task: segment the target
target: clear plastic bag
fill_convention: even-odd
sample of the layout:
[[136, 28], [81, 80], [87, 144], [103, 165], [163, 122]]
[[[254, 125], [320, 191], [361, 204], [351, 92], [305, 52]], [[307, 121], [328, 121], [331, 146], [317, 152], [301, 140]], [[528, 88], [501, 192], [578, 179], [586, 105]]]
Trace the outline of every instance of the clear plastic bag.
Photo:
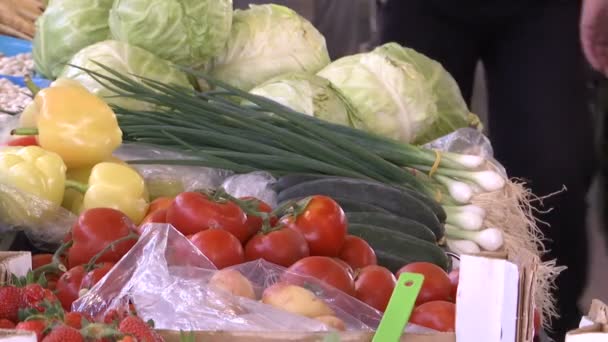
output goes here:
[[[132, 165], [144, 178], [149, 191], [152, 197], [167, 196], [175, 195], [181, 192], [195, 190], [215, 188], [219, 187], [225, 179], [234, 174], [231, 171], [225, 170], [194, 166], [169, 165], [151, 164], [134, 164]], [[145, 145], [130, 143], [125, 143], [119, 149], [115, 151], [114, 156], [124, 161], [174, 159], [189, 159], [188, 155], [166, 149], [160, 149]]]
[[26, 235], [33, 245], [39, 249], [53, 251], [59, 246], [66, 233], [71, 229], [77, 218], [72, 213], [53, 203], [37, 197], [33, 195], [19, 190], [9, 185], [0, 183], [0, 234], [13, 230], [23, 230]]
[[482, 132], [472, 128], [461, 128], [449, 134], [439, 138], [425, 145], [423, 147], [449, 152], [480, 156], [484, 158], [494, 166], [496, 167], [497, 171], [506, 177], [507, 173], [504, 167], [495, 159], [491, 142]]
[[[73, 310], [87, 313], [96, 318], [102, 318], [110, 309], [123, 310], [130, 302], [134, 305], [139, 315], [146, 320], [153, 319], [156, 328], [169, 330], [240, 331], [325, 331], [330, 329], [319, 321], [290, 313], [248, 298], [234, 296], [225, 291], [208, 285], [208, 281], [217, 271], [208, 259], [203, 256], [194, 245], [170, 225], [150, 224], [145, 226], [145, 232], [137, 243], [98, 284], [73, 304]], [[381, 319], [381, 313], [361, 302], [312, 278], [289, 274], [289, 280], [300, 279], [332, 308], [350, 330], [373, 330]], [[249, 279], [259, 296], [265, 288], [284, 278], [286, 274], [284, 268], [260, 260], [232, 267]]]

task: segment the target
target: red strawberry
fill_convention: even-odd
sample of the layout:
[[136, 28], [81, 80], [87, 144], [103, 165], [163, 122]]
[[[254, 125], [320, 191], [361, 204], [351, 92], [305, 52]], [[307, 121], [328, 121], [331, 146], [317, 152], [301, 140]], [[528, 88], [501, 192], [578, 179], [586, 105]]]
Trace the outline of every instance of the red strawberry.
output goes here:
[[78, 330], [65, 325], [61, 325], [54, 328], [41, 342], [84, 342], [84, 338]]
[[152, 328], [145, 322], [140, 318], [136, 316], [130, 316], [123, 319], [120, 323], [119, 327], [119, 331], [125, 334], [131, 335], [135, 337], [138, 342], [153, 342], [157, 341], [157, 338], [153, 332]]
[[0, 319], [0, 329], [14, 329], [15, 327], [15, 322], [14, 324], [11, 320], [5, 319]]
[[50, 303], [54, 303], [58, 301], [58, 300], [52, 291], [44, 288], [38, 284], [30, 284], [25, 286], [22, 290], [22, 296], [23, 304], [27, 310], [27, 308], [33, 308], [41, 312], [46, 311], [42, 304], [46, 301]]
[[134, 338], [135, 337], [130, 336], [125, 336], [123, 337], [116, 342], [136, 342], [139, 341]]
[[21, 330], [30, 331], [35, 333], [37, 337], [37, 341], [41, 341], [44, 335], [44, 331], [46, 330], [47, 326], [47, 322], [43, 320], [31, 320], [27, 321], [21, 322], [16, 325], [15, 329]]
[[64, 316], [64, 324], [65, 324], [76, 329], [81, 329], [82, 327], [82, 320], [85, 319], [90, 322], [92, 321], [91, 319], [84, 314], [79, 312], [67, 312]]
[[0, 288], [0, 319], [6, 319], [10, 320], [14, 322], [18, 320], [18, 312], [20, 307], [21, 301], [21, 293], [20, 289], [13, 286], [5, 286]]

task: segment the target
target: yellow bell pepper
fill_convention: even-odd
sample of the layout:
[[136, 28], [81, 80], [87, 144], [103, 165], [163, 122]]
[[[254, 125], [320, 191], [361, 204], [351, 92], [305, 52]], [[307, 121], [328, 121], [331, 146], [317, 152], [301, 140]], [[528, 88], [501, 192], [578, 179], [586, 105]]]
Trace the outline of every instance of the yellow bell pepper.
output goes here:
[[22, 191], [29, 193], [60, 206], [63, 197], [66, 178], [66, 166], [59, 155], [55, 153], [47, 151], [37, 146], [29, 146], [25, 147], [10, 147], [0, 149], [0, 183], [10, 185]]
[[[69, 210], [78, 216], [83, 210], [83, 204], [84, 194], [72, 188], [66, 188], [64, 195], [62, 205], [65, 209]], [[85, 184], [87, 183], [91, 174], [93, 166], [84, 167], [72, 169], [68, 169], [66, 173], [66, 179], [72, 181], [79, 182]], [[123, 161], [112, 156], [105, 161], [108, 162], [124, 165], [128, 165]]]
[[[29, 121], [35, 120], [37, 129], [31, 131], [20, 129], [15, 130], [14, 134], [38, 134], [38, 141], [40, 146], [61, 156], [68, 168], [78, 168], [96, 164], [105, 160], [110, 157], [112, 153], [122, 143], [122, 133], [118, 125], [116, 117], [112, 110], [104, 101], [81, 86], [66, 81], [40, 91], [36, 96], [34, 102], [34, 107], [28, 110], [33, 112], [23, 120]], [[23, 124], [31, 124], [31, 122], [26, 122]]]
[[87, 185], [69, 180], [65, 182], [70, 187], [75, 188], [84, 194], [82, 209], [86, 210], [94, 208], [110, 208], [122, 211], [126, 215], [136, 224], [140, 223], [146, 215], [149, 205], [149, 198], [143, 177], [136, 171], [129, 166], [108, 162], [103, 162], [94, 166], [91, 171]]
[[[25, 108], [21, 114], [19, 118], [19, 126], [23, 128], [36, 128], [37, 124], [38, 114], [40, 111], [35, 101], [31, 101]], [[80, 87], [85, 88], [80, 83], [74, 80], [61, 78], [63, 79], [58, 79], [50, 84], [49, 88], [59, 86], [67, 86]]]

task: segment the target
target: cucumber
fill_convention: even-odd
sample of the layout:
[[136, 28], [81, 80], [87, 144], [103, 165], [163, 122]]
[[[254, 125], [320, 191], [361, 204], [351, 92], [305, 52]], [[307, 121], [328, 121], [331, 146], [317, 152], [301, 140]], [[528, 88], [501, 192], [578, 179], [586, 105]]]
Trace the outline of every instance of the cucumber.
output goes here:
[[278, 194], [278, 201], [281, 202], [292, 199], [301, 198], [314, 195], [325, 195], [333, 198], [338, 197], [354, 200], [361, 203], [371, 204], [382, 208], [393, 214], [420, 222], [428, 227], [434, 232], [436, 236], [443, 236], [444, 228], [434, 213], [423, 203], [405, 192], [393, 187], [377, 183], [352, 179], [333, 179], [327, 178], [301, 183], [286, 189]]
[[378, 184], [396, 188], [396, 189], [407, 192], [411, 196], [422, 202], [430, 208], [435, 214], [440, 222], [444, 223], [447, 216], [443, 208], [439, 203], [425, 195], [406, 186], [392, 185], [382, 184], [384, 183], [368, 180], [363, 180], [334, 176], [311, 174], [291, 174], [280, 178], [273, 186], [274, 190], [279, 193], [287, 189], [302, 183], [308, 182], [321, 179], [348, 180], [355, 180], [362, 183]]
[[435, 243], [442, 238], [436, 236], [429, 228], [418, 222], [405, 218], [400, 217], [390, 214], [374, 212], [348, 212], [347, 216], [349, 224], [366, 224], [385, 228], [391, 230], [407, 234], [428, 242]]
[[[332, 199], [338, 203], [345, 213], [354, 212], [375, 212], [379, 213], [390, 214], [387, 210], [371, 204], [358, 202], [353, 200], [340, 197], [332, 197]], [[282, 204], [286, 201], [292, 199], [287, 199], [278, 203]], [[294, 200], [298, 200], [304, 197], [300, 197], [298, 198], [294, 198]]]
[[349, 224], [348, 233], [363, 238], [373, 248], [377, 255], [389, 255], [393, 257], [393, 263], [388, 266], [395, 267], [396, 260], [401, 266], [413, 262], [430, 262], [439, 266], [447, 271], [449, 264], [449, 258], [441, 248], [434, 244], [414, 237], [406, 234], [393, 231], [383, 228], [360, 224]]

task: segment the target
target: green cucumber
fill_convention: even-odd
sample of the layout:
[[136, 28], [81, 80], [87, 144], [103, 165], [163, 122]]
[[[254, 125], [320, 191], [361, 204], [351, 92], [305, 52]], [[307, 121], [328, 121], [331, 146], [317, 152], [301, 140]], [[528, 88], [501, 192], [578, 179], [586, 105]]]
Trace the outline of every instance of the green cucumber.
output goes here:
[[315, 174], [292, 174], [281, 177], [273, 186], [274, 190], [279, 193], [287, 189], [302, 183], [308, 182], [321, 179], [348, 180], [355, 180], [361, 183], [374, 184], [380, 184], [389, 187], [393, 187], [406, 193], [422, 202], [430, 208], [436, 215], [440, 222], [445, 222], [446, 218], [446, 213], [441, 205], [433, 199], [430, 198], [426, 195], [412, 189], [406, 186], [393, 185], [389, 185], [374, 181], [368, 180], [361, 180], [352, 178], [348, 178], [336, 176], [321, 175]]
[[[391, 214], [387, 210], [371, 204], [358, 202], [354, 200], [340, 197], [332, 197], [332, 199], [338, 203], [345, 213], [354, 212], [375, 212], [380, 213]], [[295, 198], [292, 200], [299, 200], [305, 197], [300, 197], [299, 198]], [[282, 204], [286, 201], [292, 199], [288, 199], [278, 203]]]
[[348, 212], [347, 216], [349, 224], [366, 224], [381, 227], [413, 236], [422, 240], [435, 243], [443, 237], [436, 237], [434, 233], [427, 227], [420, 223], [413, 220], [396, 216], [392, 214], [373, 212]]
[[282, 202], [287, 200], [301, 198], [314, 195], [325, 195], [333, 198], [337, 197], [354, 200], [361, 203], [366, 203], [380, 207], [395, 215], [411, 219], [419, 222], [427, 226], [434, 232], [436, 236], [443, 236], [444, 228], [434, 213], [422, 202], [413, 197], [406, 192], [383, 184], [353, 179], [331, 179], [327, 178], [301, 183], [284, 190], [278, 194], [278, 201]]
[[448, 257], [444, 251], [436, 245], [427, 241], [422, 240], [406, 234], [393, 231], [383, 228], [360, 224], [349, 224], [348, 233], [359, 237], [367, 241], [370, 246], [374, 249], [378, 257], [378, 251], [382, 255], [391, 255], [403, 265], [413, 262], [430, 262], [439, 266], [447, 271], [449, 264]]

